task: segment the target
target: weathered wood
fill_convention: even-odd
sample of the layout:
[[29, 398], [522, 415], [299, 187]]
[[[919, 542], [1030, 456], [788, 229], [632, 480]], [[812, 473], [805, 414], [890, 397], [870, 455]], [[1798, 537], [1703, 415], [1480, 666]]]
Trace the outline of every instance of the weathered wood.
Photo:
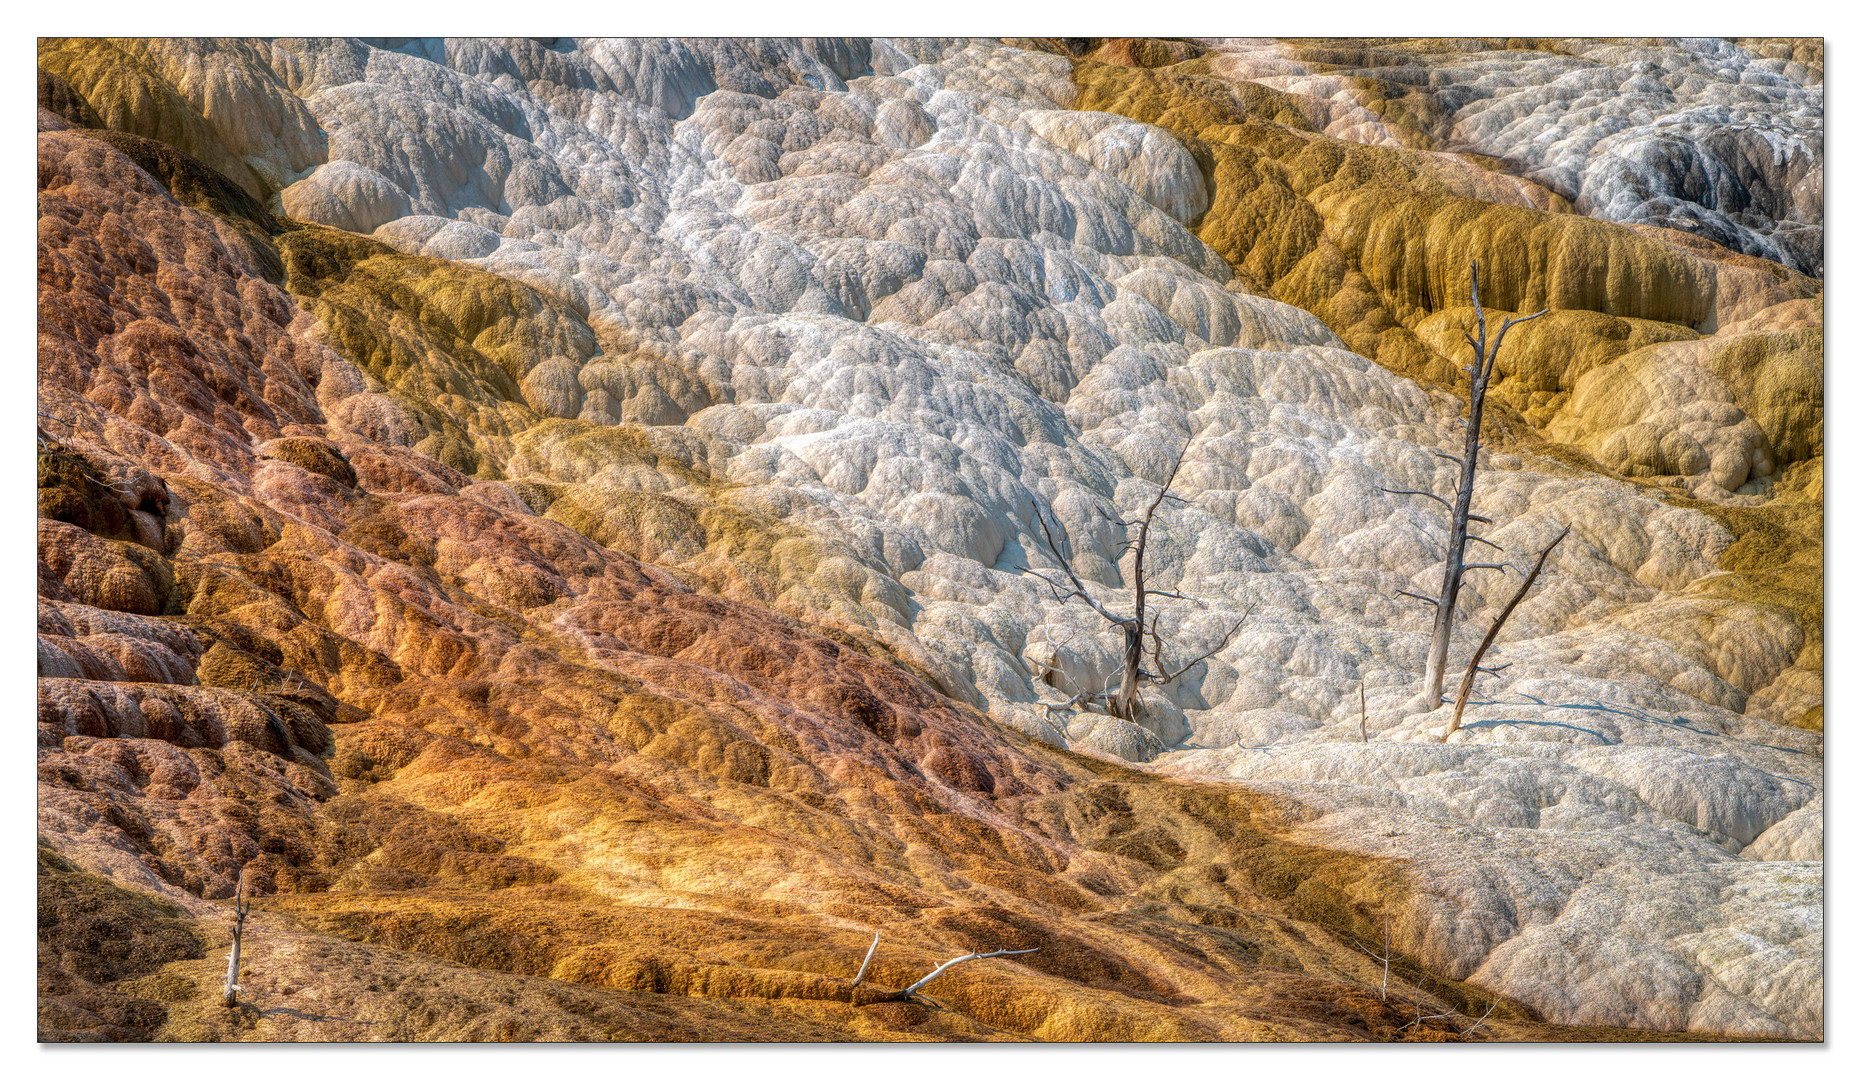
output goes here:
[[877, 949], [880, 939], [880, 932], [875, 931], [875, 936], [853, 982], [853, 987], [858, 987], [864, 980]]
[[985, 953], [972, 953], [950, 959], [919, 980], [900, 992], [900, 1000], [907, 999], [913, 994], [957, 964], [969, 961], [1011, 955], [1019, 955], [1037, 952], [1038, 948], [1017, 950], [1001, 950]]
[[900, 991], [869, 991], [863, 994], [856, 993], [863, 982], [880, 940], [880, 932], [875, 932], [874, 938], [859, 971], [849, 989], [854, 992], [848, 996], [854, 1005], [864, 1005], [909, 1001], [918, 991], [956, 965], [968, 961], [1013, 955], [1021, 955], [1038, 952], [1038, 948], [1015, 950], [999, 950], [985, 953], [974, 952], [945, 961], [923, 977]]
[[1551, 543], [1539, 553], [1536, 563], [1515, 594], [1498, 616], [1472, 657], [1457, 694], [1452, 722], [1441, 738], [1442, 743], [1458, 729], [1475, 678], [1480, 671], [1491, 671], [1480, 666], [1480, 662], [1508, 618], [1527, 593], [1540, 573], [1549, 554], [1569, 533], [1570, 527], [1566, 526]]
[[1491, 524], [1489, 519], [1471, 512], [1471, 503], [1480, 449], [1485, 396], [1502, 342], [1511, 327], [1546, 314], [1548, 308], [1529, 316], [1506, 319], [1488, 350], [1486, 317], [1479, 298], [1477, 260], [1471, 267], [1470, 297], [1478, 325], [1478, 338], [1466, 334], [1475, 354], [1469, 368], [1471, 383], [1463, 451], [1460, 457], [1460, 475], [1451, 509], [1452, 519], [1424, 677], [1424, 690], [1431, 709], [1439, 706], [1456, 604], [1466, 567], [1464, 560], [1470, 520]]
[[237, 982], [239, 970], [244, 923], [251, 903], [245, 898], [243, 889], [245, 872], [243, 866], [238, 875], [234, 908], [235, 918], [233, 937], [222, 994], [222, 1005], [228, 1008], [236, 1007], [238, 994], [241, 989]]
[[[1021, 565], [1015, 568], [1046, 583], [1057, 600], [1063, 603], [1078, 597], [1122, 634], [1121, 674], [1116, 689], [1078, 692], [1066, 704], [1047, 708], [1066, 708], [1102, 699], [1109, 714], [1129, 721], [1137, 719], [1139, 694], [1144, 684], [1168, 684], [1225, 648], [1247, 619], [1246, 615], [1230, 629], [1215, 648], [1171, 672], [1165, 661], [1161, 637], [1154, 618], [1146, 619], [1150, 599], [1159, 597], [1192, 600], [1180, 593], [1150, 587], [1146, 580], [1148, 551], [1156, 512], [1167, 501], [1186, 502], [1169, 491], [1194, 440], [1185, 442], [1155, 498], [1135, 521], [1110, 518], [1128, 528], [1135, 526], [1137, 533], [1122, 545], [1132, 556], [1132, 613], [1128, 616], [1117, 614], [1089, 594], [1044, 516], [1036, 512], [1047, 547], [1065, 577], [1063, 581]], [[1144, 639], [1147, 633], [1153, 643], [1150, 660], [1153, 670], [1146, 670]]]

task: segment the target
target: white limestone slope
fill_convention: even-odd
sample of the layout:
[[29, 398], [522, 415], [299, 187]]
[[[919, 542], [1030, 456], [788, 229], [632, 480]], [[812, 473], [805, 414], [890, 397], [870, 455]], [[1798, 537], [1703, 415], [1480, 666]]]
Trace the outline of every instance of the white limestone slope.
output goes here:
[[[1353, 354], [1310, 314], [1238, 288], [1221, 260], [1182, 227], [1208, 204], [1194, 161], [1164, 132], [1113, 116], [1073, 113], [1066, 61], [982, 43], [420, 42], [280, 42], [274, 60], [330, 136], [329, 162], [282, 193], [286, 211], [522, 280], [583, 312], [602, 343], [591, 357], [554, 357], [521, 376], [528, 404], [566, 422], [635, 426], [659, 452], [735, 484], [734, 503], [804, 530], [834, 550], [786, 605], [883, 636], [1005, 724], [1188, 775], [1229, 777], [1297, 798], [1313, 841], [1411, 859], [1423, 900], [1397, 926], [1395, 946], [1568, 1021], [1807, 1036], [1820, 1033], [1820, 736], [1768, 722], [1807, 703], [1769, 689], [1802, 641], [1787, 620], [1708, 618], [1726, 606], [1694, 590], [1733, 538], [1708, 517], [1550, 462], [1494, 455], [1477, 498], [1515, 565], [1570, 525], [1535, 592], [1514, 615], [1462, 732], [1436, 745], [1441, 719], [1411, 706], [1430, 619], [1396, 589], [1431, 592], [1445, 531], [1438, 506], [1380, 488], [1449, 488], [1458, 406]], [[1036, 678], [1031, 661], [1060, 667], [1067, 683], [1101, 685], [1115, 673], [1114, 640], [1084, 605], [1062, 603], [1017, 565], [1053, 566], [1035, 516], [1044, 513], [1104, 602], [1122, 602], [1124, 517], [1141, 506], [1194, 435], [1150, 565], [1154, 584], [1195, 599], [1162, 601], [1162, 633], [1184, 660], [1211, 648], [1244, 612], [1249, 622], [1217, 656], [1148, 701], [1147, 725], [1046, 708], [1071, 694]], [[511, 473], [699, 499], [667, 472], [572, 454], [548, 430], [521, 439]], [[1519, 579], [1487, 572], [1464, 593], [1463, 657]]]

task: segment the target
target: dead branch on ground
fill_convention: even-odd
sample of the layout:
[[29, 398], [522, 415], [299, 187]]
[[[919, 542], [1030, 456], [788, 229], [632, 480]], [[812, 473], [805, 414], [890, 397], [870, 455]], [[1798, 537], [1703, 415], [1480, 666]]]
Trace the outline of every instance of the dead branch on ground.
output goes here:
[[[941, 976], [951, 968], [964, 962], [1005, 956], [1022, 955], [1040, 951], [1038, 947], [1018, 950], [998, 950], [990, 952], [974, 952], [953, 958], [945, 961], [923, 977], [902, 990], [883, 995], [862, 1004], [871, 1004], [908, 1001], [925, 986]], [[879, 941], [879, 933], [875, 932], [875, 937], [853, 986], [860, 985], [871, 962]]]

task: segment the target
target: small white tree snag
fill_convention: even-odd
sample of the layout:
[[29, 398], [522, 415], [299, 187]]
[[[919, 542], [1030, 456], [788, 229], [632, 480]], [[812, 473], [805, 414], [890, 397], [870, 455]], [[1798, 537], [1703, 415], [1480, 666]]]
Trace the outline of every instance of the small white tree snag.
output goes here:
[[237, 982], [240, 960], [244, 924], [251, 902], [245, 898], [243, 889], [245, 870], [243, 866], [238, 876], [234, 908], [235, 919], [233, 937], [223, 989], [223, 1006], [229, 1008], [236, 1007], [240, 988]]
[[1360, 735], [1363, 742], [1367, 745], [1367, 699], [1364, 685], [1360, 681]]
[[1383, 954], [1374, 953], [1353, 937], [1353, 942], [1363, 951], [1373, 959], [1380, 961], [1383, 966], [1383, 978], [1380, 992], [1382, 1000], [1387, 1001], [1388, 995], [1387, 991], [1392, 950], [1390, 944], [1389, 921], [1389, 913], [1385, 911], [1385, 939], [1383, 947]]
[[1571, 528], [1567, 525], [1550, 544], [1540, 552], [1534, 566], [1510, 601], [1503, 609], [1471, 658], [1457, 693], [1452, 722], [1440, 738], [1443, 743], [1458, 728], [1476, 676], [1483, 671], [1491, 673], [1499, 669], [1481, 668], [1480, 663], [1502, 626], [1533, 585], [1550, 553], [1567, 535]]
[[[1158, 493], [1138, 522], [1118, 521], [1126, 527], [1137, 525], [1137, 536], [1125, 545], [1134, 552], [1132, 590], [1134, 611], [1128, 616], [1117, 614], [1089, 594], [1053, 534], [1044, 514], [1036, 512], [1048, 549], [1068, 581], [1063, 583], [1023, 565], [1015, 568], [1047, 583], [1058, 601], [1064, 603], [1077, 596], [1123, 635], [1122, 672], [1118, 690], [1082, 691], [1064, 705], [1050, 708], [1067, 708], [1103, 699], [1110, 714], [1124, 720], [1136, 720], [1139, 693], [1143, 684], [1166, 685], [1225, 648], [1247, 619], [1247, 613], [1229, 630], [1217, 646], [1171, 673], [1165, 663], [1157, 616], [1146, 621], [1146, 608], [1151, 597], [1192, 599], [1177, 593], [1145, 586], [1147, 548], [1155, 515], [1165, 500], [1184, 501], [1169, 491], [1193, 440], [1186, 441]], [[1147, 633], [1153, 643], [1151, 662], [1156, 671], [1145, 670], [1144, 639]]]
[[1433, 599], [1402, 591], [1398, 592], [1433, 604], [1436, 612], [1424, 676], [1424, 694], [1431, 710], [1442, 703], [1442, 688], [1455, 608], [1465, 570], [1504, 568], [1502, 563], [1464, 563], [1466, 543], [1473, 540], [1503, 551], [1497, 544], [1468, 532], [1469, 521], [1491, 524], [1491, 519], [1470, 512], [1481, 441], [1484, 401], [1498, 353], [1507, 332], [1516, 325], [1547, 314], [1548, 307], [1532, 315], [1506, 319], [1488, 350], [1486, 318], [1479, 297], [1477, 259], [1472, 265], [1470, 295], [1478, 326], [1479, 338], [1463, 332], [1463, 337], [1475, 352], [1468, 370], [1471, 384], [1463, 454], [1459, 458], [1438, 451], [1434, 454], [1461, 467], [1453, 504], [1428, 491], [1382, 489], [1385, 493], [1422, 496], [1443, 504], [1451, 512], [1451, 526], [1439, 596]]
[[852, 983], [853, 987], [857, 987], [862, 984], [875, 954], [880, 938], [880, 932], [875, 931], [874, 939]]

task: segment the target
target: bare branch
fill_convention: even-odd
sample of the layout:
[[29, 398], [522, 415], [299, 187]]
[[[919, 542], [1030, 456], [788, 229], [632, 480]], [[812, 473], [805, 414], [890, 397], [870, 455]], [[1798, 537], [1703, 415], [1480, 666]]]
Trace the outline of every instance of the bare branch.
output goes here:
[[1499, 999], [1495, 998], [1484, 1015], [1470, 1027], [1460, 1034], [1464, 1038], [1471, 1034], [1484, 1024], [1487, 1019], [1491, 1016], [1497, 1005]]
[[1504, 623], [1525, 596], [1539, 575], [1549, 554], [1569, 534], [1570, 526], [1566, 525], [1554, 540], [1541, 551], [1532, 570], [1513, 597], [1501, 612], [1475, 652], [1457, 694], [1453, 719], [1450, 725], [1440, 738], [1443, 743], [1458, 728], [1481, 660], [1493, 642]]
[[1040, 674], [1059, 674], [1057, 669], [1046, 663], [1035, 659], [1031, 657], [1023, 657], [1023, 663], [1031, 666], [1041, 668]]
[[1353, 937], [1353, 941], [1358, 948], [1374, 959], [1383, 963], [1383, 978], [1381, 990], [1381, 999], [1387, 1002], [1387, 988], [1392, 951], [1390, 947], [1389, 920], [1389, 913], [1385, 910], [1385, 931], [1384, 950], [1381, 955], [1370, 951], [1367, 947]]
[[1476, 521], [1487, 524], [1493, 524], [1492, 519], [1481, 515], [1469, 513], [1466, 520], [1472, 521]]
[[1458, 465], [1464, 463], [1462, 458], [1457, 456], [1448, 454], [1438, 450], [1432, 450], [1431, 453], [1435, 456], [1454, 463]]
[[1422, 1016], [1420, 1012], [1420, 1006], [1417, 1002], [1417, 1018], [1397, 1029], [1398, 1033], [1406, 1030], [1410, 1027], [1417, 1026], [1428, 1019], [1434, 1019], [1445, 1018], [1454, 1015], [1452, 1010], [1438, 1014], [1431, 1014], [1427, 1016]]
[[1009, 955], [1019, 955], [1040, 951], [1037, 948], [1018, 950], [1002, 950], [986, 953], [971, 953], [946, 961], [924, 977], [900, 992], [899, 1000], [906, 999], [953, 966], [963, 962]]
[[[1152, 677], [1153, 681], [1165, 684], [1172, 681], [1225, 648], [1251, 615], [1251, 607], [1224, 636], [1217, 646], [1180, 668], [1172, 674]], [[1159, 641], [1157, 658], [1159, 668], [1163, 668]]]
[[1056, 598], [1062, 602], [1076, 595], [1080, 595], [1077, 590], [1068, 588], [1062, 593], [1062, 583], [1054, 580], [1042, 572], [1033, 570], [1023, 565], [1018, 564], [1013, 568], [1018, 571], [1033, 576], [1049, 585]]
[[1363, 742], [1367, 745], [1367, 699], [1364, 686], [1360, 681], [1360, 735]]
[[1102, 616], [1115, 625], [1121, 625], [1125, 620], [1114, 614], [1091, 596], [1071, 566], [1067, 557], [1063, 554], [1048, 525], [1045, 514], [1036, 509], [1036, 514], [1051, 553], [1072, 584], [1074, 592], [1063, 596], [1059, 595], [1060, 584], [1045, 576], [1028, 569], [1027, 572], [1047, 582], [1054, 590], [1058, 599], [1063, 602], [1072, 595], [1077, 595]]
[[1489, 563], [1465, 563], [1462, 568], [1463, 570], [1486, 569], [1494, 569], [1503, 571], [1510, 568], [1509, 564]]
[[1146, 589], [1146, 595], [1153, 597], [1159, 596], [1184, 600], [1193, 602], [1193, 598], [1174, 592], [1155, 589]]
[[1109, 699], [1109, 691], [1082, 691], [1066, 702], [1057, 705], [1045, 702], [1039, 703], [1050, 712], [1072, 708], [1096, 699]]
[[1416, 495], [1425, 497], [1435, 500], [1452, 511], [1454, 507], [1441, 497], [1430, 492], [1405, 489], [1401, 490], [1382, 488], [1378, 488], [1385, 493], [1400, 495]]
[[1136, 579], [1137, 603], [1140, 614], [1143, 602], [1142, 569], [1151, 527], [1156, 511], [1167, 496], [1189, 448], [1193, 442], [1192, 438], [1184, 443], [1157, 495], [1142, 516], [1136, 550], [1134, 574]]
[[855, 988], [863, 982], [874, 956], [880, 940], [880, 932], [875, 931], [875, 936], [852, 984]]
[[1430, 604], [1439, 606], [1436, 599], [1418, 594], [1405, 590], [1397, 590], [1396, 595], [1408, 596]]
[[1469, 533], [1466, 539], [1484, 544], [1504, 554], [1505, 548], [1482, 537]]
[[1486, 358], [1485, 375], [1489, 379], [1499, 351], [1507, 332], [1514, 326], [1533, 320], [1548, 313], [1548, 307], [1528, 316], [1506, 319], [1496, 337], [1491, 351]]
[[1501, 671], [1511, 666], [1511, 662], [1491, 667], [1481, 666], [1476, 666], [1476, 670], [1488, 674], [1496, 675]]

